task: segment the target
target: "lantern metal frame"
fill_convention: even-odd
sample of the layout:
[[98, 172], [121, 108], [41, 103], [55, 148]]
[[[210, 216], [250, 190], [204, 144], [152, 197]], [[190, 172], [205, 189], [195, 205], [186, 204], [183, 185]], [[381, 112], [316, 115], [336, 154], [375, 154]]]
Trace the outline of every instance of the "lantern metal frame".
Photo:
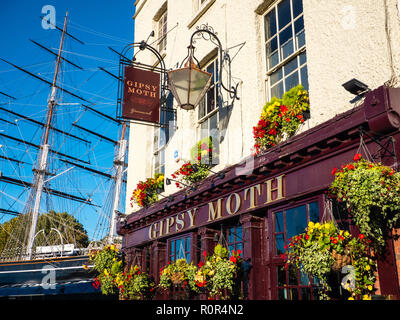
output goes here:
[[[190, 38], [190, 43], [188, 47], [188, 53], [181, 63], [178, 70], [181, 69], [184, 64], [189, 64], [189, 69], [196, 60], [197, 69], [201, 70], [200, 64], [194, 55], [195, 45], [197, 39], [196, 36], [200, 36], [203, 40], [210, 41], [217, 46], [218, 50], [218, 63], [219, 61], [218, 70], [218, 82], [216, 82], [217, 92], [220, 97], [221, 95], [221, 88], [222, 88], [229, 93], [229, 96], [232, 100], [232, 104], [234, 100], [239, 100], [237, 93], [238, 83], [234, 86], [232, 85], [231, 68], [231, 59], [228, 53], [224, 50], [223, 50], [221, 42], [218, 37], [216, 32], [214, 32], [213, 28], [207, 24], [203, 24], [195, 30], [192, 34]], [[222, 72], [225, 61], [229, 62], [228, 63], [228, 85], [226, 86], [223, 81]], [[172, 93], [176, 90], [171, 90]], [[181, 100], [178, 97], [177, 100]]]

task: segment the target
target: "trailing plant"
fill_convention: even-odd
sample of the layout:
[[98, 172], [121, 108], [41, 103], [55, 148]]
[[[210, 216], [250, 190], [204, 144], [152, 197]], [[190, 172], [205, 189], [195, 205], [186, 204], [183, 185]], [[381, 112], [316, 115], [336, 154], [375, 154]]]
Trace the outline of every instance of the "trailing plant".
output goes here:
[[[135, 300], [142, 299], [149, 299], [153, 298], [155, 291], [155, 284], [153, 279], [146, 272], [142, 272], [137, 265], [131, 267], [128, 272], [125, 273], [123, 263], [118, 248], [114, 245], [109, 245], [101, 250], [94, 250], [89, 253], [89, 259], [93, 264], [93, 269], [97, 271], [98, 273], [94, 280], [93, 285], [96, 289], [100, 288], [102, 293], [106, 295], [114, 295], [118, 294], [121, 299]], [[88, 270], [88, 265], [83, 267]]]
[[185, 289], [189, 284], [189, 289], [196, 289], [194, 285], [194, 278], [196, 270], [196, 266], [191, 263], [187, 263], [186, 259], [177, 259], [176, 261], [171, 263], [169, 261], [168, 265], [160, 269], [160, 278], [159, 287], [165, 290], [169, 289], [173, 285], [179, 286]]
[[255, 140], [254, 149], [256, 154], [267, 149], [275, 146], [280, 142], [294, 135], [301, 123], [305, 122], [305, 113], [309, 111], [310, 107], [308, 94], [301, 84], [285, 93], [281, 99], [274, 97], [264, 106], [259, 120], [257, 126], [253, 127], [253, 136]]
[[242, 265], [241, 250], [235, 251], [233, 250], [230, 258], [228, 250], [221, 245], [219, 243], [214, 249], [213, 255], [207, 256], [204, 251], [205, 262], [200, 262], [198, 271], [196, 273], [195, 282], [196, 286], [209, 293], [210, 297], [212, 298], [218, 295], [223, 299], [236, 298], [240, 297], [240, 282], [242, 278]]
[[294, 266], [310, 276], [318, 278], [323, 288], [320, 294], [320, 299], [328, 299], [331, 292], [331, 288], [328, 283], [328, 274], [333, 270], [337, 271], [346, 265], [351, 265], [354, 269], [354, 278], [351, 285], [346, 282], [353, 299], [369, 298], [374, 289], [376, 265], [370, 254], [369, 242], [361, 233], [358, 238], [352, 237], [348, 231], [338, 230], [332, 221], [320, 224], [320, 223], [309, 222], [306, 231], [289, 239], [289, 243], [285, 248], [286, 252], [282, 257], [287, 259], [286, 268], [290, 265]]
[[386, 237], [393, 228], [399, 225], [400, 215], [400, 174], [391, 168], [380, 163], [376, 164], [366, 160], [360, 154], [356, 154], [353, 159], [353, 162], [342, 166], [340, 169], [336, 168], [332, 170], [334, 180], [330, 188], [330, 193], [337, 197], [338, 201], [344, 201], [361, 233], [371, 240], [376, 250], [381, 251], [384, 246]]
[[135, 202], [139, 207], [146, 207], [158, 201], [158, 192], [164, 188], [164, 175], [160, 173], [155, 174], [153, 178], [148, 178], [144, 181], [140, 181], [137, 185], [132, 194], [131, 201], [131, 208]]
[[117, 275], [115, 281], [118, 287], [121, 297], [125, 299], [132, 300], [150, 300], [154, 297], [155, 291], [155, 284], [153, 279], [145, 272], [141, 271], [139, 266], [135, 265], [130, 268], [128, 272], [122, 272]]
[[98, 276], [94, 280], [93, 284], [95, 288], [100, 288], [103, 294], [110, 295], [118, 293], [118, 289], [116, 284], [115, 279], [120, 272], [121, 272], [123, 267], [118, 248], [114, 245], [107, 245], [104, 249], [91, 251], [89, 254], [89, 258], [92, 263], [93, 261], [93, 269], [98, 272]]

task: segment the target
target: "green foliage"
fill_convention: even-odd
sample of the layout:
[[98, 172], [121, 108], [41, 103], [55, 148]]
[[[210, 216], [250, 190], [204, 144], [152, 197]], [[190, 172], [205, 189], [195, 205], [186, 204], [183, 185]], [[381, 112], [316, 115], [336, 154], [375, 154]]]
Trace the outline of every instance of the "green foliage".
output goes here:
[[320, 280], [323, 287], [320, 298], [328, 300], [331, 289], [328, 284], [327, 277], [333, 268], [341, 269], [345, 265], [352, 265], [355, 270], [356, 287], [351, 290], [352, 296], [357, 298], [364, 297], [370, 297], [375, 280], [374, 272], [376, 269], [376, 264], [370, 256], [369, 241], [361, 234], [358, 238], [354, 238], [347, 231], [337, 230], [332, 220], [323, 224], [310, 222], [304, 232], [289, 239], [289, 244], [286, 248], [287, 262], [285, 268], [292, 265], [300, 269], [305, 273], [311, 276], [316, 277]]
[[[61, 234], [63, 238], [63, 243], [73, 243], [77, 247], [83, 248], [88, 246], [89, 242], [87, 233], [82, 224], [77, 221], [76, 218], [66, 212], [60, 213], [53, 211], [48, 211], [50, 212], [39, 215], [37, 225], [37, 231], [44, 229], [44, 234], [40, 233], [35, 239], [34, 246], [41, 246], [61, 244], [61, 240], [58, 234], [52, 228], [57, 229]], [[26, 236], [28, 228], [30, 224], [30, 218], [28, 214], [21, 214], [2, 224], [0, 230], [0, 255], [6, 247], [8, 241], [12, 241], [20, 244], [21, 249], [24, 243], [26, 244]]]
[[393, 228], [399, 225], [400, 215], [400, 173], [394, 171], [392, 168], [379, 164], [372, 163], [362, 158], [360, 154], [354, 156], [354, 162], [343, 166], [339, 171], [336, 167], [332, 172], [335, 178], [330, 188], [331, 194], [337, 196], [338, 201], [344, 201], [350, 210], [354, 220], [358, 226], [362, 234], [373, 242], [375, 249], [379, 251], [383, 249], [387, 235]]
[[285, 93], [281, 99], [274, 97], [264, 106], [259, 120], [257, 126], [253, 127], [253, 134], [255, 141], [254, 148], [256, 153], [267, 149], [273, 147], [283, 140], [289, 138], [294, 135], [301, 123], [304, 123], [304, 113], [310, 109], [308, 94], [301, 84]]

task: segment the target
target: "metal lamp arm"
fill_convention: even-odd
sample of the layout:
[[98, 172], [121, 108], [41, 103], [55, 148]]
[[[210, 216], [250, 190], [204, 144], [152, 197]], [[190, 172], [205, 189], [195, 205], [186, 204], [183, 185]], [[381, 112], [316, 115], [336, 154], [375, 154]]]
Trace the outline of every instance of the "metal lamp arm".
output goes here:
[[231, 98], [234, 99], [239, 99], [237, 96], [237, 89], [238, 85], [234, 86], [236, 87], [231, 86], [231, 89], [226, 88], [223, 82], [222, 77], [222, 71], [223, 61], [227, 59], [229, 63], [229, 74], [230, 72], [230, 67], [231, 61], [229, 56], [226, 52], [223, 58], [223, 52], [222, 45], [219, 39], [215, 33], [207, 29], [199, 29], [195, 31], [194, 31], [192, 35], [191, 34], [189, 49], [189, 55], [191, 55], [193, 51], [194, 47], [193, 44], [194, 40], [194, 36], [197, 34], [207, 33], [210, 37], [210, 41], [211, 39], [214, 39], [217, 43], [219, 54], [219, 81], [223, 89], [229, 93]]

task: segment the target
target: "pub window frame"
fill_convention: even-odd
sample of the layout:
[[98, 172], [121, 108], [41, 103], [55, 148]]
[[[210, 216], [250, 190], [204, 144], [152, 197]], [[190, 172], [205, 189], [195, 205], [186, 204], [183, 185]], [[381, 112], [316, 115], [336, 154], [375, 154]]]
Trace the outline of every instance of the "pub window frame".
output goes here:
[[[277, 2], [268, 9], [263, 16], [264, 32], [264, 37], [266, 72], [266, 89], [269, 101], [274, 96], [281, 99], [283, 94], [298, 84], [302, 84], [307, 91], [309, 89], [308, 76], [304, 19], [304, 15], [303, 0], [282, 0]], [[287, 1], [289, 4], [290, 16], [288, 22], [280, 27], [279, 15], [278, 11]], [[293, 3], [301, 3], [301, 11], [295, 10]], [[276, 29], [271, 31], [267, 22], [270, 16], [272, 21], [271, 25]], [[289, 38], [283, 43], [281, 43], [281, 38], [286, 37], [285, 33], [290, 34]], [[286, 46], [290, 46], [289, 53], [285, 54], [284, 50]], [[275, 60], [271, 65], [270, 60]]]
[[[272, 298], [278, 300], [286, 295], [286, 299], [292, 297], [297, 296], [297, 300], [303, 298], [302, 294], [309, 294], [310, 298], [313, 300], [318, 298], [316, 292], [318, 290], [319, 282], [318, 278], [313, 278], [303, 273], [298, 269], [289, 266], [286, 270], [284, 267], [287, 259], [281, 253], [277, 253], [276, 238], [276, 234], [283, 234], [283, 246], [288, 244], [287, 226], [286, 223], [286, 212], [293, 209], [306, 205], [307, 211], [305, 228], [310, 220], [310, 214], [309, 205], [316, 202], [316, 207], [318, 210], [318, 221], [320, 221], [323, 213], [323, 195], [316, 195], [318, 196], [311, 197], [274, 208], [270, 212], [270, 225], [271, 235], [270, 239], [271, 243], [270, 264], [271, 272], [270, 272], [272, 287]], [[283, 232], [276, 232], [276, 214], [283, 211]], [[284, 277], [284, 281], [282, 283], [282, 277]], [[299, 233], [304, 232], [302, 229]]]
[[[194, 260], [193, 259], [193, 243], [191, 242], [195, 241], [195, 238], [192, 233], [188, 233], [177, 236], [169, 238], [167, 241], [167, 261], [170, 262], [174, 262], [178, 259], [180, 259], [180, 257], [176, 255], [181, 253], [176, 251], [176, 241], [179, 240], [185, 239], [184, 242], [185, 243], [184, 254], [187, 263], [189, 263]], [[171, 254], [171, 248], [173, 247], [174, 254]], [[189, 239], [189, 247], [188, 244], [187, 239]], [[188, 260], [187, 255], [189, 255], [189, 259]], [[170, 258], [173, 257], [173, 259]]]

